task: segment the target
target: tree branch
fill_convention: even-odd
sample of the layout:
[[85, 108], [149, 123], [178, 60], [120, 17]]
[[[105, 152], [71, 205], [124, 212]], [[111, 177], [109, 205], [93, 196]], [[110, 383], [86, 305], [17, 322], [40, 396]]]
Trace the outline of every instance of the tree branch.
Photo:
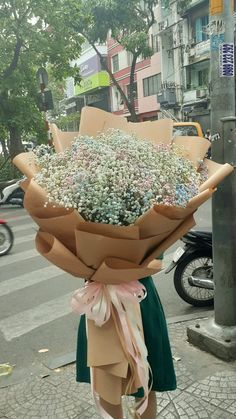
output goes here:
[[[154, 7], [154, 3], [155, 2], [151, 1], [144, 0], [145, 5], [147, 5], [147, 8], [148, 12], [145, 10], [143, 10], [137, 6], [135, 8], [136, 12], [139, 13], [142, 19], [146, 19], [147, 25], [147, 27], [148, 31], [155, 22], [157, 20], [155, 19], [154, 10], [153, 5]], [[149, 15], [150, 13], [150, 17]]]
[[1, 78], [4, 79], [8, 78], [14, 71], [16, 69], [19, 59], [20, 55], [20, 51], [23, 44], [22, 42], [18, 37], [17, 40], [15, 48], [13, 57], [11, 62], [9, 66], [3, 73], [3, 74]]
[[[111, 71], [106, 62], [103, 62], [103, 65], [105, 69], [108, 73], [112, 81], [115, 85], [120, 93], [121, 96], [124, 102], [125, 102], [130, 113], [131, 114], [133, 113], [132, 110], [131, 104], [127, 97], [123, 91], [121, 87], [117, 81], [114, 75]], [[87, 40], [93, 48], [101, 60], [103, 57], [101, 53], [99, 51], [94, 43], [89, 40], [85, 34], [82, 34]]]

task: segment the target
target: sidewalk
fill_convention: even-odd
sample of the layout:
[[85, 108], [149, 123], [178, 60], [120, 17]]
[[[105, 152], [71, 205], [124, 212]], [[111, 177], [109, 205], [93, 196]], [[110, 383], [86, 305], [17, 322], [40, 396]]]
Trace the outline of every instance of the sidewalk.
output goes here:
[[[184, 419], [201, 419], [205, 418], [218, 419], [232, 419], [236, 417], [236, 362], [227, 363], [216, 358], [189, 345], [186, 339], [186, 326], [196, 324], [197, 320], [177, 322], [172, 318], [169, 322], [169, 331], [178, 382], [178, 389], [173, 392], [158, 394], [158, 418], [173, 419], [179, 418]], [[26, 374], [14, 382], [14, 371], [12, 375], [12, 384], [7, 385], [7, 379], [0, 378], [0, 403], [0, 419], [77, 419], [100, 419], [96, 413], [91, 396], [89, 385], [77, 384], [75, 380], [75, 365], [72, 364], [54, 371], [45, 368], [37, 373]]]

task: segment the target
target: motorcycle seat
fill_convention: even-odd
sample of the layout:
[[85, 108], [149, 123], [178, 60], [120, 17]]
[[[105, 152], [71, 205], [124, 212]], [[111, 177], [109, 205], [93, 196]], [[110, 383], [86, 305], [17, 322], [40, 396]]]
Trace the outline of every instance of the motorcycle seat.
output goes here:
[[18, 181], [17, 179], [13, 179], [11, 180], [5, 181], [1, 181], [0, 184], [0, 190], [3, 191], [4, 189], [5, 188], [14, 184]]
[[200, 239], [208, 241], [212, 241], [212, 232], [200, 231], [190, 231], [186, 236], [198, 238], [196, 239]]

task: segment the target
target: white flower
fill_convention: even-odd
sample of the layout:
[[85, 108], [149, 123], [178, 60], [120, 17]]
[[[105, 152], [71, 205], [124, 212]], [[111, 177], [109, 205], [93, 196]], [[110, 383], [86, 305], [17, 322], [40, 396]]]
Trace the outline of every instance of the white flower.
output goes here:
[[183, 157], [183, 150], [177, 146], [155, 145], [148, 141], [140, 140], [134, 136], [118, 130], [112, 130], [108, 132], [99, 134], [96, 139], [86, 136], [79, 137], [73, 142], [72, 147], [59, 154], [52, 154], [51, 149], [36, 150], [35, 155], [37, 164], [41, 169], [35, 178], [39, 185], [46, 189], [48, 196], [48, 201], [67, 208], [76, 208], [87, 221], [124, 225], [132, 224], [139, 216], [145, 212], [155, 203], [159, 203], [167, 205], [185, 206], [191, 197], [197, 194], [199, 186], [207, 171], [201, 164], [201, 174], [197, 173], [191, 162]]

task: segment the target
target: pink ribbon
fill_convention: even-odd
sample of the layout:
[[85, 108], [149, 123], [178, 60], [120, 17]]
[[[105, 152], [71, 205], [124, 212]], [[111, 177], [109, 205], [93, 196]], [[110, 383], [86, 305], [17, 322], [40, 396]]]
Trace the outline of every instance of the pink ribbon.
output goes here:
[[[144, 398], [137, 406], [137, 414], [141, 415], [147, 409], [149, 389], [148, 385], [149, 379], [149, 365], [147, 359], [147, 351], [140, 326], [135, 313], [135, 305], [139, 304], [146, 296], [146, 289], [139, 281], [132, 281], [131, 282], [114, 285], [104, 284], [93, 282], [87, 282], [84, 287], [75, 291], [72, 297], [71, 303], [73, 311], [81, 314], [85, 314], [87, 318], [94, 321], [96, 325], [101, 326], [107, 322], [112, 314], [112, 304], [115, 308], [119, 319], [124, 342], [127, 351], [135, 362], [140, 383], [144, 391]], [[109, 416], [100, 405], [95, 395], [93, 380], [91, 380], [92, 390], [96, 405], [99, 410], [102, 418], [109, 419]]]

